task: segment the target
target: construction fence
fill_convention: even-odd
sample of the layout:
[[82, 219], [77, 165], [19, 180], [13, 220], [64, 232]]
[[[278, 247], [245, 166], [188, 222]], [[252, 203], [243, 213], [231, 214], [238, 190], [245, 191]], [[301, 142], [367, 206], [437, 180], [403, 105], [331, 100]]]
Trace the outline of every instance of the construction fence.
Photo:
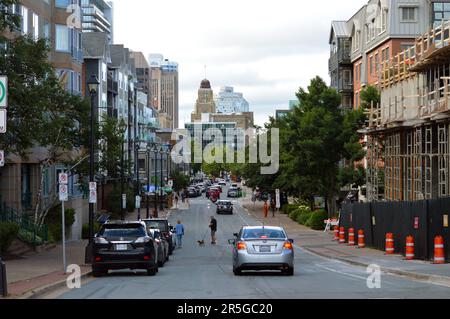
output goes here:
[[406, 250], [406, 238], [411, 235], [414, 239], [415, 245], [415, 255], [417, 259], [428, 260], [432, 259], [434, 254], [434, 241], [436, 236], [443, 236], [444, 242], [446, 260], [450, 262], [450, 233], [449, 226], [450, 204], [450, 198], [443, 198], [431, 200], [415, 201], [391, 202], [380, 202], [347, 204], [343, 206], [340, 216], [340, 227], [344, 227], [346, 231], [346, 241], [348, 241], [348, 229], [354, 228], [356, 233], [360, 230], [364, 230], [366, 245], [373, 248], [381, 250], [385, 250], [386, 240], [386, 234], [391, 232], [394, 236], [394, 242], [395, 252], [404, 255]]

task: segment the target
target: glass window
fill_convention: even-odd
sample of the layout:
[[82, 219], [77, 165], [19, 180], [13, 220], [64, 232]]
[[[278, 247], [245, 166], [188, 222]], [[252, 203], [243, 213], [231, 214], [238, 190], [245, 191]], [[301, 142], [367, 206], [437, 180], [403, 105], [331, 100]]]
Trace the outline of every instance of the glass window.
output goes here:
[[39, 37], [39, 16], [37, 14], [33, 13], [33, 36], [36, 41]]
[[51, 26], [49, 22], [45, 20], [44, 19], [43, 26], [43, 35], [46, 39], [50, 39]]
[[69, 52], [70, 50], [70, 43], [69, 30], [67, 26], [61, 25], [56, 25], [56, 31], [55, 42], [56, 50], [59, 51], [64, 51]]
[[433, 24], [435, 27], [441, 24], [443, 19], [444, 20], [449, 20], [450, 18], [450, 3], [446, 2], [435, 2], [433, 5]]
[[415, 21], [416, 19], [416, 12], [417, 8], [413, 7], [403, 7], [402, 9], [401, 7], [402, 15], [402, 21]]
[[26, 7], [22, 6], [22, 31], [24, 34], [28, 33], [29, 29], [28, 26], [28, 9]]
[[55, 0], [55, 3], [56, 7], [62, 8], [66, 8], [71, 4], [71, 0]]

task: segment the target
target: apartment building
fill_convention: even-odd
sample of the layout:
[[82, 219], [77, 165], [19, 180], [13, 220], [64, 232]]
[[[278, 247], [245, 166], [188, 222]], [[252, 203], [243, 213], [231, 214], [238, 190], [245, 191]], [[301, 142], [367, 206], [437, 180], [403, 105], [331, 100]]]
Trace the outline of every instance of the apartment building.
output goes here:
[[99, 0], [81, 0], [82, 20], [82, 30], [87, 33], [92, 32], [102, 32], [108, 34], [108, 40], [109, 44], [113, 44], [114, 40], [114, 35], [113, 14], [114, 16], [113, 4], [111, 1]]
[[[433, 23], [435, 26], [432, 30], [417, 38], [413, 46], [382, 64], [381, 89], [381, 103], [370, 110], [370, 119], [367, 132], [375, 142], [368, 144], [373, 154], [380, 153], [385, 163], [383, 174], [385, 178], [381, 186], [385, 189], [384, 196], [386, 200], [411, 200], [432, 199], [450, 196], [450, 87], [450, 56], [449, 52], [450, 34], [450, 21], [441, 21], [440, 25]], [[373, 174], [381, 174], [376, 169]], [[373, 163], [379, 158], [375, 155]]]

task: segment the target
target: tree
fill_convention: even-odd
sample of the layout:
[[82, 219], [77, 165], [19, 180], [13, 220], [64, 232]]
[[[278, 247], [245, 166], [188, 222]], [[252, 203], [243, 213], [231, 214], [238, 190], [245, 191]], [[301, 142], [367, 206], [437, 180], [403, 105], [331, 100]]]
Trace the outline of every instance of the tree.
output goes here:
[[366, 110], [371, 108], [373, 102], [373, 106], [376, 107], [379, 103], [380, 105], [381, 97], [379, 90], [374, 86], [370, 86], [370, 85], [366, 87], [361, 91], [361, 107]]
[[187, 176], [178, 172], [172, 172], [171, 177], [171, 178], [173, 181], [173, 190], [177, 192], [178, 192], [188, 187], [190, 183], [190, 178]]

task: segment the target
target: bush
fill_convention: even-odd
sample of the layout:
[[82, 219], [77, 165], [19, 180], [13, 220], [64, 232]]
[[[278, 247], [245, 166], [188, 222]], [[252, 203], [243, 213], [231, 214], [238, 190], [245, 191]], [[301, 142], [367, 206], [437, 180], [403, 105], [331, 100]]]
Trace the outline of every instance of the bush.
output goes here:
[[283, 206], [281, 210], [283, 214], [289, 215], [292, 211], [300, 207], [298, 206], [300, 205], [292, 204], [287, 204]]
[[[82, 229], [82, 239], [89, 239], [89, 224], [83, 224]], [[98, 222], [94, 222], [94, 234], [99, 232], [101, 227], [101, 226]]]
[[295, 210], [295, 218], [294, 220], [298, 222], [300, 224], [305, 225], [306, 222], [309, 218], [311, 214], [311, 211], [308, 206], [302, 206], [304, 205], [300, 206], [299, 206], [297, 210]]
[[[62, 221], [61, 210], [62, 208], [60, 204], [50, 211], [46, 219], [46, 222], [53, 241], [62, 241]], [[65, 220], [66, 234], [75, 221], [75, 210], [71, 208], [67, 208], [65, 211]]]
[[328, 217], [328, 213], [323, 210], [315, 210], [311, 215], [306, 224], [306, 226], [307, 226], [315, 230], [324, 230], [325, 228], [324, 219], [325, 221]]
[[[44, 242], [42, 238], [38, 236], [34, 237], [34, 234], [31, 232], [21, 229], [18, 234], [18, 238], [22, 241], [29, 244], [34, 244], [37, 246], [44, 244]], [[50, 240], [50, 235], [49, 238]]]
[[6, 253], [15, 238], [17, 238], [19, 231], [19, 227], [17, 224], [6, 222], [0, 222], [0, 254]]

